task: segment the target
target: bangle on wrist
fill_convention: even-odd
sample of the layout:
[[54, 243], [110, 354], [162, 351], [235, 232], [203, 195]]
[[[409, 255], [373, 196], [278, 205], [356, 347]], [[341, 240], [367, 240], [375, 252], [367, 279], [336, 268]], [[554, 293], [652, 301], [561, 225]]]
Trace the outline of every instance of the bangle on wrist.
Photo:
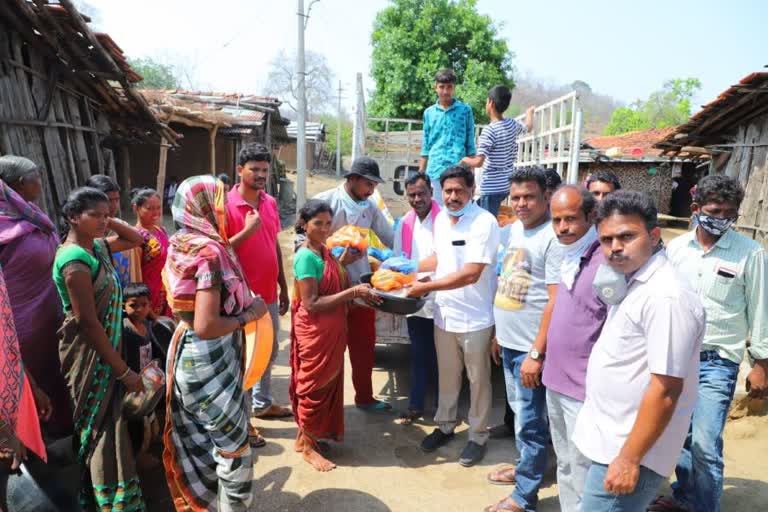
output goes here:
[[125, 371], [119, 376], [115, 378], [119, 381], [122, 381], [127, 377], [131, 370], [130, 367], [127, 367]]

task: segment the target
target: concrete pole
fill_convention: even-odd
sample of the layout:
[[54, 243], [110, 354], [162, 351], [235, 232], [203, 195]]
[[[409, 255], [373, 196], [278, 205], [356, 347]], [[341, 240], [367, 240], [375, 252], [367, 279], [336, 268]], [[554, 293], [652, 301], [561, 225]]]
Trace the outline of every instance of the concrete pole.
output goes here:
[[567, 177], [566, 182], [569, 184], [577, 184], [578, 180], [578, 174], [580, 155], [581, 132], [582, 126], [582, 111], [580, 108], [575, 111], [574, 117], [573, 136], [571, 146], [570, 160], [567, 172]]
[[342, 119], [341, 95], [342, 91], [342, 86], [341, 81], [339, 81], [338, 94], [338, 102], [337, 125], [336, 148], [336, 172], [337, 176], [341, 176], [341, 141]]
[[296, 203], [297, 213], [306, 201], [306, 133], [305, 129], [306, 117], [305, 67], [305, 60], [304, 37], [305, 24], [304, 1], [298, 0], [297, 24], [298, 32], [297, 65], [298, 89], [298, 109], [297, 132], [297, 164]]

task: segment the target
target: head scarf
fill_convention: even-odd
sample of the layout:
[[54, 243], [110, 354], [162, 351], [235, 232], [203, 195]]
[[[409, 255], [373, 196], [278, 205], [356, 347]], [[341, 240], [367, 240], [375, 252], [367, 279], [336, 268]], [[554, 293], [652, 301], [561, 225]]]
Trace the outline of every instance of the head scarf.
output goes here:
[[[38, 206], [25, 200], [2, 179], [0, 183], [0, 244], [7, 244], [35, 230], [39, 230], [47, 234], [51, 234], [56, 237], [55, 227], [51, 221]], [[8, 157], [0, 157], [1, 160]]]
[[226, 216], [224, 183], [213, 176], [205, 175], [190, 178], [184, 181], [177, 190], [172, 208], [173, 220], [182, 227], [171, 239], [163, 276], [171, 309], [181, 312], [193, 312], [196, 290], [221, 287], [224, 312], [229, 315], [237, 314], [252, 303], [251, 294], [238, 260], [226, 234]]

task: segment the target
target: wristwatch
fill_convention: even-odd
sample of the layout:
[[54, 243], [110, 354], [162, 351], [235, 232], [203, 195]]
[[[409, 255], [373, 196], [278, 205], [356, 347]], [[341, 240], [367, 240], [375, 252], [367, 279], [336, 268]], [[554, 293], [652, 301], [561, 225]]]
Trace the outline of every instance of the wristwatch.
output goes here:
[[539, 352], [536, 348], [532, 348], [529, 353], [531, 359], [538, 361], [539, 360], [543, 360], [545, 356], [545, 354]]

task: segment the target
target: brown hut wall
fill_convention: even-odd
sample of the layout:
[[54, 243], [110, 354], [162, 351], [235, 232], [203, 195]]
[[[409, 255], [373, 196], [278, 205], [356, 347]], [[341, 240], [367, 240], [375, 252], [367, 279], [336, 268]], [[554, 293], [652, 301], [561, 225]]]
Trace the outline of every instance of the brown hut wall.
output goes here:
[[[611, 171], [617, 175], [623, 188], [642, 191], [648, 193], [656, 202], [659, 213], [669, 214], [672, 194], [672, 170], [671, 165], [664, 166], [660, 163], [624, 163], [597, 162], [593, 163], [580, 163], [579, 170], [579, 183], [583, 183], [589, 174], [598, 170], [606, 170]], [[654, 176], [649, 175], [647, 171], [650, 167], [656, 167], [657, 172]]]
[[40, 204], [51, 217], [55, 217], [68, 194], [94, 173], [105, 172], [114, 177], [114, 160], [109, 149], [101, 148], [100, 139], [109, 133], [109, 124], [103, 114], [95, 110], [91, 99], [75, 92], [75, 87], [54, 75], [54, 67], [33, 47], [26, 45], [19, 33], [0, 21], [0, 154], [13, 154], [28, 157], [46, 170]]

